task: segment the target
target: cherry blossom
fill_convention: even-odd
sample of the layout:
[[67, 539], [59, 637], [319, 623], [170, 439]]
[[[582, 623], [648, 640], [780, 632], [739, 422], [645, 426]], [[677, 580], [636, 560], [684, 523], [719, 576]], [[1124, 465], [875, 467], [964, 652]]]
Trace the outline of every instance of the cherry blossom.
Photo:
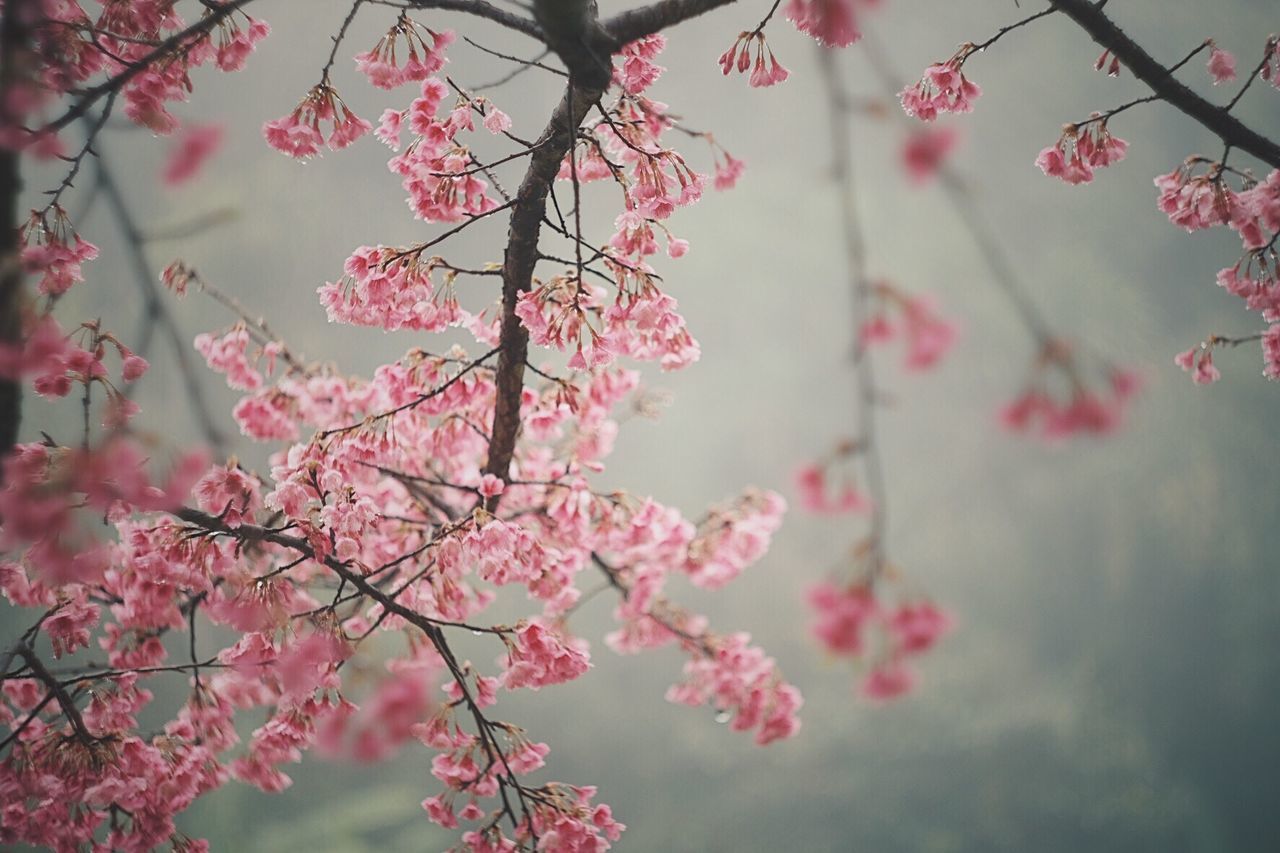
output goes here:
[[918, 82], [903, 89], [898, 98], [906, 114], [922, 121], [933, 121], [941, 113], [967, 113], [973, 111], [973, 101], [982, 94], [980, 87], [966, 78], [963, 72], [964, 61], [970, 54], [970, 47], [962, 47], [955, 56], [943, 63], [936, 63], [928, 67]]

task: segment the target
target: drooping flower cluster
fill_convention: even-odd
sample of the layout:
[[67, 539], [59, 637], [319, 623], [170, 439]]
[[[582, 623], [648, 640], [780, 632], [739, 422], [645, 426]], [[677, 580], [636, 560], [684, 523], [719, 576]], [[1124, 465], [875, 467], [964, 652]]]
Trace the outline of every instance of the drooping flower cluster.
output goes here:
[[653, 34], [624, 45], [619, 55], [622, 59], [621, 64], [615, 64], [613, 70], [613, 82], [630, 95], [639, 95], [660, 77], [665, 69], [654, 61], [666, 46], [666, 38], [660, 34]]
[[1140, 389], [1140, 380], [1136, 374], [1123, 368], [1105, 367], [1103, 380], [1105, 384], [1101, 390], [1089, 383], [1081, 363], [1068, 342], [1048, 341], [1032, 365], [1031, 375], [1022, 393], [999, 411], [999, 421], [1004, 428], [1017, 433], [1036, 433], [1042, 440], [1054, 442], [1079, 434], [1105, 435], [1115, 431], [1122, 424], [1129, 405]]
[[[1236, 232], [1241, 239], [1243, 255], [1236, 263], [1219, 271], [1215, 281], [1227, 292], [1243, 300], [1248, 311], [1257, 312], [1271, 327], [1280, 322], [1280, 257], [1274, 247], [1280, 234], [1280, 170], [1274, 170], [1262, 181], [1201, 157], [1191, 157], [1177, 168], [1155, 179], [1159, 192], [1157, 204], [1173, 223], [1189, 231], [1225, 226]], [[1200, 357], [1196, 358], [1196, 348], [1180, 354], [1174, 361], [1188, 371], [1197, 384], [1209, 384], [1221, 376], [1212, 359], [1212, 348], [1228, 340], [1215, 335], [1202, 344]], [[1264, 375], [1275, 379], [1274, 361], [1264, 344]], [[1240, 180], [1240, 189], [1233, 189], [1227, 181], [1233, 176]]]
[[641, 360], [656, 360], [665, 369], [679, 369], [697, 360], [701, 350], [689, 333], [674, 299], [657, 288], [646, 264], [625, 267], [623, 262], [610, 262], [621, 285], [613, 304], [606, 304], [607, 295], [603, 288], [583, 282], [570, 274], [555, 276], [519, 298], [516, 312], [535, 344], [572, 352], [568, 367], [579, 370], [595, 369], [611, 364], [616, 356], [625, 355]]
[[907, 371], [921, 371], [934, 368], [952, 347], [959, 336], [958, 325], [942, 317], [936, 310], [935, 300], [930, 297], [909, 295], [885, 282], [877, 282], [874, 287], [876, 307], [861, 329], [860, 339], [864, 346], [879, 346], [901, 338], [905, 347], [903, 366]]
[[1207, 62], [1207, 70], [1213, 79], [1214, 85], [1234, 81], [1237, 75], [1236, 68], [1236, 58], [1230, 53], [1221, 49], [1214, 44], [1211, 49], [1209, 58]]
[[404, 150], [389, 161], [390, 171], [401, 176], [404, 189], [409, 193], [407, 202], [417, 217], [429, 222], [456, 222], [493, 211], [499, 206], [488, 194], [488, 183], [479, 176], [468, 149], [454, 140], [460, 132], [474, 130], [474, 115], [481, 112], [484, 125], [490, 132], [499, 133], [509, 127], [509, 118], [483, 99], [459, 98], [444, 120], [436, 116], [448, 93], [448, 87], [440, 80], [430, 77], [423, 81], [420, 94], [406, 111], [386, 110], [376, 136], [394, 150], [399, 151], [401, 134], [406, 126], [414, 137]]
[[21, 258], [26, 274], [40, 276], [38, 292], [51, 297], [60, 297], [76, 284], [84, 281], [81, 264], [97, 258], [99, 247], [79, 237], [61, 205], [56, 204], [46, 211], [32, 211], [20, 234]]
[[[443, 51], [455, 40], [454, 32], [446, 30], [438, 32], [415, 22], [403, 12], [394, 24], [372, 49], [355, 56], [356, 65], [375, 87], [390, 90], [409, 82], [419, 82], [440, 71], [447, 61]], [[403, 65], [399, 64], [397, 52], [401, 39], [407, 53]]]
[[932, 648], [940, 638], [952, 629], [952, 618], [929, 600], [906, 598], [888, 607], [877, 598], [877, 586], [865, 580], [857, 580], [845, 587], [826, 581], [810, 590], [809, 602], [816, 616], [812, 631], [830, 654], [859, 661], [866, 661], [868, 665], [859, 685], [859, 692], [866, 698], [877, 701], [891, 700], [909, 692], [916, 685], [916, 677], [908, 661]]
[[[785, 81], [790, 76], [789, 71], [778, 62], [762, 31], [749, 32], [743, 30], [733, 44], [717, 59], [724, 76], [728, 76], [734, 69], [740, 74], [751, 68], [749, 83], [752, 87], [768, 87]], [[753, 46], [755, 51], [754, 62], [752, 58]]]
[[170, 134], [180, 127], [179, 120], [168, 109], [173, 103], [186, 101], [191, 90], [191, 71], [209, 64], [225, 72], [241, 71], [256, 45], [271, 32], [266, 23], [249, 16], [235, 7], [208, 6], [198, 22], [188, 25], [177, 12], [173, 0], [150, 0], [134, 3], [109, 2], [91, 15], [80, 0], [52, 0], [33, 5], [23, 25], [31, 30], [23, 49], [26, 55], [10, 63], [16, 78], [7, 81], [5, 109], [0, 117], [0, 145], [14, 149], [30, 148], [44, 157], [63, 153], [56, 131], [43, 129], [48, 111], [57, 99], [74, 91], [85, 91], [123, 74], [119, 91], [124, 103], [124, 114], [133, 122], [158, 134]]
[[162, 172], [164, 182], [172, 186], [186, 183], [195, 178], [208, 160], [217, 150], [221, 144], [223, 136], [223, 127], [215, 124], [191, 124], [179, 135]]
[[973, 50], [971, 45], [963, 46], [953, 57], [945, 62], [932, 64], [927, 68], [919, 81], [903, 89], [899, 95], [900, 102], [906, 114], [926, 122], [935, 120], [940, 113], [967, 113], [973, 111], [973, 103], [981, 94], [980, 87], [967, 79], [963, 72], [963, 64]]
[[788, 0], [785, 12], [787, 19], [792, 21], [798, 30], [809, 35], [826, 47], [846, 47], [858, 41], [862, 35], [857, 25], [855, 7], [860, 3], [865, 6], [877, 6], [880, 0]]
[[[326, 143], [331, 150], [340, 150], [349, 146], [372, 129], [372, 125], [349, 109], [328, 80], [315, 85], [289, 115], [266, 122], [262, 129], [267, 143], [277, 150], [296, 159], [305, 160], [317, 155]], [[321, 122], [331, 125], [327, 137], [321, 127]]]
[[[854, 467], [849, 463], [859, 452], [861, 448], [856, 442], [843, 442], [822, 460], [802, 466], [795, 474], [795, 485], [802, 508], [809, 512], [826, 515], [845, 513], [865, 514], [872, 509], [871, 498], [858, 488], [854, 478]], [[839, 466], [840, 483], [834, 491], [829, 481], [831, 470]]]
[[1065, 125], [1057, 144], [1043, 149], [1036, 159], [1036, 165], [1048, 176], [1056, 177], [1069, 184], [1075, 185], [1092, 181], [1095, 169], [1109, 166], [1123, 159], [1127, 150], [1127, 143], [1109, 132], [1106, 119], [1096, 115], [1083, 125]]
[[371, 247], [359, 247], [344, 263], [345, 277], [335, 283], [328, 283], [319, 289], [320, 301], [328, 313], [330, 322], [340, 322], [391, 330], [402, 329], [435, 332], [463, 323], [468, 315], [460, 309], [453, 287], [453, 275], [446, 269], [442, 287], [437, 288], [431, 277], [440, 258], [424, 258], [410, 250], [400, 251], [383, 246]]
[[1219, 380], [1221, 376], [1219, 369], [1214, 365], [1212, 355], [1212, 346], [1202, 345], [1190, 349], [1177, 355], [1174, 360], [1175, 364], [1191, 374], [1192, 380], [1197, 384], [1210, 384]]
[[692, 659], [684, 666], [685, 680], [668, 691], [667, 698], [671, 701], [696, 706], [710, 703], [721, 713], [732, 716], [730, 727], [736, 731], [756, 730], [755, 741], [762, 745], [791, 736], [800, 728], [796, 713], [804, 701], [796, 688], [780, 680], [776, 672], [774, 660], [766, 656], [760, 648], [748, 645], [751, 637], [743, 632], [725, 637], [706, 641], [709, 648], [705, 656]]
[[922, 128], [909, 133], [903, 143], [901, 150], [901, 159], [903, 167], [912, 183], [916, 185], [923, 185], [934, 177], [946, 159], [956, 147], [960, 138], [959, 131], [953, 127], [941, 127], [936, 129]]

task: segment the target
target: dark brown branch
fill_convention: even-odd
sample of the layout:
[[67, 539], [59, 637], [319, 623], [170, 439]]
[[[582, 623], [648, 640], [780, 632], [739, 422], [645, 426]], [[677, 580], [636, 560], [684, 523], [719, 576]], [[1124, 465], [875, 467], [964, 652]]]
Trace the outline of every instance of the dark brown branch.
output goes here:
[[660, 0], [649, 5], [618, 14], [603, 22], [603, 27], [621, 44], [625, 44], [731, 3], [736, 0]]
[[1051, 0], [1052, 4], [1088, 33], [1096, 43], [1109, 50], [1160, 98], [1178, 109], [1218, 136], [1224, 143], [1249, 153], [1275, 168], [1280, 168], [1280, 144], [1255, 131], [1231, 115], [1226, 108], [1212, 104], [1172, 76], [1170, 70], [1157, 61], [1119, 27], [1096, 5], [1088, 0]]
[[523, 387], [523, 373], [528, 351], [528, 334], [515, 313], [518, 297], [530, 289], [534, 269], [539, 258], [538, 242], [549, 189], [559, 170], [562, 160], [572, 147], [577, 129], [592, 106], [604, 94], [601, 87], [580, 87], [572, 81], [538, 143], [527, 172], [518, 190], [510, 223], [503, 272], [504, 285], [499, 360], [495, 381], [497, 393], [493, 430], [485, 472], [507, 480], [519, 425], [520, 398]]
[[406, 0], [402, 3], [388, 3], [384, 4], [406, 9], [437, 9], [461, 12], [488, 19], [508, 28], [522, 33], [540, 41], [544, 40], [541, 30], [536, 22], [506, 11], [483, 0]]

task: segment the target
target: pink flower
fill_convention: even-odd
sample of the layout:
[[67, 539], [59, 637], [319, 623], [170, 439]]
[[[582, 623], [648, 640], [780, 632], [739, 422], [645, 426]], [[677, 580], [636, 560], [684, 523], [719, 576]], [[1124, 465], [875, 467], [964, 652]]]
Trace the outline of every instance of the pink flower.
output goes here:
[[745, 169], [745, 162], [735, 158], [725, 152], [725, 159], [721, 163], [717, 157], [714, 185], [717, 190], [725, 190], [733, 188]]
[[1221, 378], [1221, 373], [1213, 363], [1212, 354], [1212, 347], [1201, 344], [1177, 355], [1174, 360], [1176, 365], [1191, 373], [1193, 382], [1197, 384], [1210, 384], [1217, 381]]
[[948, 615], [928, 601], [915, 604], [903, 604], [886, 617], [887, 625], [897, 644], [898, 649], [904, 654], [914, 654], [922, 652], [932, 647], [940, 637], [952, 628], [952, 620]]
[[666, 43], [665, 35], [653, 34], [624, 45], [618, 55], [622, 58], [621, 66], [615, 65], [613, 69], [613, 80], [629, 94], [638, 95], [655, 82], [665, 69], [653, 61], [665, 47]]
[[871, 500], [850, 482], [843, 484], [833, 497], [827, 484], [825, 467], [815, 464], [802, 467], [797, 471], [795, 480], [802, 507], [811, 512], [822, 514], [833, 514], [846, 513], [863, 514], [871, 511]]
[[864, 630], [880, 612], [871, 586], [862, 584], [840, 587], [830, 582], [825, 582], [809, 590], [808, 600], [816, 619], [812, 628], [814, 634], [831, 654], [856, 656], [862, 653]]
[[481, 480], [479, 492], [483, 498], [492, 498], [502, 494], [505, 489], [505, 485], [503, 481], [492, 474], [485, 474]]
[[946, 127], [935, 130], [924, 129], [911, 133], [904, 142], [901, 151], [901, 158], [904, 168], [912, 182], [917, 185], [924, 184], [936, 174], [946, 157], [955, 147], [960, 136], [956, 128]]
[[332, 122], [332, 128], [328, 137], [328, 145], [333, 151], [345, 148], [372, 129], [372, 125], [349, 110], [334, 88], [325, 82], [316, 85], [289, 115], [267, 122], [263, 126], [263, 135], [270, 146], [283, 153], [296, 159], [308, 159], [318, 154], [325, 138], [320, 128], [321, 121]]
[[1235, 57], [1230, 53], [1220, 49], [1215, 45], [1212, 49], [1207, 64], [1207, 68], [1213, 79], [1214, 85], [1235, 80], [1237, 75]]
[[933, 121], [939, 113], [967, 113], [973, 110], [973, 102], [981, 93], [981, 89], [965, 77], [962, 70], [963, 64], [969, 54], [963, 49], [945, 63], [935, 63], [926, 69], [920, 81], [903, 89], [899, 96], [903, 109], [908, 115], [923, 121]]
[[508, 642], [507, 666], [501, 677], [502, 685], [508, 689], [527, 687], [534, 689], [575, 679], [582, 675], [590, 666], [586, 643], [579, 639], [567, 638], [536, 621], [532, 621], [517, 631], [514, 639]]
[[876, 702], [884, 702], [903, 696], [915, 687], [916, 680], [914, 672], [903, 662], [896, 660], [891, 660], [874, 667], [863, 679], [858, 691], [865, 697]]
[[[779, 63], [767, 43], [763, 32], [742, 32], [728, 50], [719, 57], [718, 63], [726, 76], [735, 69], [741, 74], [752, 68], [748, 83], [753, 87], [768, 87], [785, 81], [789, 76], [789, 71]], [[754, 63], [751, 58], [753, 48], [755, 52]]]
[[1093, 179], [1094, 169], [1109, 166], [1123, 159], [1127, 150], [1127, 142], [1111, 135], [1104, 120], [1086, 123], [1082, 128], [1072, 125], [1065, 127], [1057, 145], [1042, 150], [1035, 163], [1046, 175], [1056, 177], [1070, 184], [1088, 183]]
[[220, 145], [223, 137], [223, 129], [220, 125], [206, 124], [196, 124], [187, 126], [172, 148], [163, 172], [163, 182], [172, 186], [187, 182], [197, 175], [205, 163], [216, 151]]
[[[436, 32], [416, 23], [403, 13], [394, 25], [371, 50], [357, 55], [354, 59], [359, 70], [366, 75], [374, 87], [392, 89], [407, 82], [420, 81], [441, 70], [447, 62], [443, 51], [454, 41], [455, 35], [450, 31]], [[402, 67], [396, 64], [398, 43], [402, 38], [405, 42], [406, 62]]]
[[798, 30], [811, 36], [825, 47], [847, 47], [862, 38], [854, 14], [854, 0], [789, 0], [785, 12], [787, 18], [793, 22]]
[[1263, 335], [1261, 341], [1264, 360], [1264, 376], [1270, 379], [1280, 379], [1280, 322], [1271, 325]]

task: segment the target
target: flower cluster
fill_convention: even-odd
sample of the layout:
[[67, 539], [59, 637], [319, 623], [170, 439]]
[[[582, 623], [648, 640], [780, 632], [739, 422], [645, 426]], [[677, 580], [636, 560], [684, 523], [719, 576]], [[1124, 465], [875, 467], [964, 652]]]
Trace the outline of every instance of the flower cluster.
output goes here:
[[82, 264], [98, 257], [98, 247], [79, 237], [62, 207], [56, 204], [46, 211], [32, 211], [20, 234], [22, 264], [26, 273], [40, 275], [39, 292], [51, 297], [60, 297], [78, 283], [83, 282]]
[[900, 152], [902, 165], [912, 183], [916, 185], [924, 184], [934, 177], [947, 158], [958, 144], [960, 136], [959, 131], [953, 127], [942, 127], [937, 129], [924, 128], [913, 131], [905, 138]]
[[[29, 148], [45, 156], [62, 154], [62, 146], [54, 131], [41, 129], [46, 108], [59, 97], [77, 91], [88, 91], [101, 82], [124, 74], [120, 90], [127, 118], [159, 135], [177, 131], [181, 122], [168, 110], [172, 103], [186, 101], [191, 90], [191, 71], [209, 64], [227, 73], [241, 70], [257, 44], [271, 32], [267, 24], [236, 9], [207, 8], [199, 25], [188, 27], [169, 2], [106, 3], [94, 14], [88, 13], [80, 0], [42, 2], [27, 24], [32, 30], [24, 49], [30, 54], [14, 64], [16, 78], [7, 82], [5, 117], [0, 123], [0, 145], [12, 148]], [[167, 40], [174, 41], [162, 57], [157, 57], [154, 46]]]
[[823, 460], [802, 466], [795, 474], [795, 484], [802, 508], [809, 512], [820, 514], [835, 514], [848, 513], [865, 514], [872, 509], [871, 497], [859, 490], [854, 480], [853, 465], [841, 464], [841, 482], [834, 492], [828, 479], [831, 468], [854, 457], [860, 449], [856, 442], [844, 442]]
[[[346, 148], [372, 129], [372, 125], [349, 109], [327, 80], [316, 85], [289, 115], [264, 123], [263, 133], [267, 143], [280, 152], [297, 159], [305, 160], [317, 155], [324, 144], [334, 151]], [[320, 126], [323, 121], [332, 124], [327, 139]]]
[[[1169, 173], [1155, 179], [1159, 194], [1157, 204], [1173, 223], [1189, 231], [1225, 226], [1237, 233], [1241, 240], [1244, 255], [1235, 263], [1220, 270], [1216, 277], [1217, 284], [1229, 293], [1243, 300], [1248, 311], [1257, 312], [1268, 325], [1280, 322], [1280, 259], [1274, 247], [1280, 236], [1280, 170], [1274, 170], [1262, 181], [1201, 157], [1192, 157]], [[1201, 346], [1202, 353], [1197, 360], [1195, 348], [1179, 355], [1175, 363], [1191, 372], [1193, 380], [1206, 385], [1219, 377], [1218, 368], [1213, 365], [1211, 349], [1228, 339], [1213, 336]], [[1264, 375], [1275, 379], [1274, 360], [1265, 345], [1266, 337], [1259, 335], [1264, 342]], [[1233, 189], [1227, 180], [1233, 176], [1240, 180], [1240, 189]]]
[[[749, 86], [757, 87], [767, 87], [783, 82], [789, 77], [789, 71], [780, 64], [769, 47], [762, 31], [749, 32], [743, 30], [733, 44], [717, 59], [723, 74], [727, 76], [736, 69], [739, 74], [744, 73], [750, 68]], [[751, 55], [753, 47], [755, 51], [754, 62]]]
[[[447, 61], [443, 51], [456, 39], [451, 31], [434, 31], [417, 23], [403, 13], [370, 51], [356, 55], [355, 60], [358, 69], [368, 77], [371, 84], [378, 88], [390, 90], [408, 82], [419, 82], [440, 71]], [[398, 64], [397, 47], [403, 38], [407, 54], [403, 65]]]
[[1234, 81], [1237, 75], [1235, 56], [1213, 44], [1207, 64], [1207, 70], [1213, 79], [1214, 85]]
[[653, 34], [624, 45], [619, 54], [622, 60], [620, 65], [615, 65], [613, 71], [613, 82], [630, 95], [639, 95], [657, 80], [665, 69], [654, 61], [666, 46], [666, 38], [660, 34]]
[[473, 115], [481, 112], [484, 125], [490, 132], [499, 133], [510, 126], [509, 118], [483, 99], [471, 100], [459, 98], [444, 119], [436, 116], [449, 91], [442, 81], [430, 77], [423, 81], [420, 94], [406, 111], [388, 110], [384, 112], [376, 136], [394, 150], [399, 152], [401, 135], [406, 125], [415, 138], [388, 163], [390, 171], [401, 176], [404, 189], [409, 193], [408, 204], [417, 217], [429, 222], [456, 222], [493, 211], [498, 205], [488, 194], [488, 183], [479, 178], [468, 149], [454, 141], [459, 132], [475, 130]]
[[179, 136], [171, 151], [162, 173], [162, 178], [165, 183], [172, 186], [183, 184], [195, 178], [208, 160], [217, 150], [221, 144], [223, 136], [223, 128], [215, 124], [197, 124], [188, 126]]
[[1089, 385], [1082, 365], [1069, 344], [1062, 341], [1049, 341], [1032, 364], [1031, 375], [1023, 392], [999, 411], [999, 421], [1004, 428], [1017, 433], [1036, 432], [1041, 439], [1054, 442], [1079, 434], [1105, 435], [1114, 432], [1123, 422], [1128, 406], [1140, 389], [1140, 380], [1132, 371], [1108, 366], [1104, 371], [1105, 385], [1102, 390]]
[[953, 57], [945, 62], [932, 64], [927, 68], [919, 81], [903, 89], [899, 95], [900, 102], [906, 114], [925, 122], [935, 120], [940, 113], [967, 113], [973, 111], [973, 103], [981, 94], [980, 87], [966, 78], [963, 72], [963, 66], [973, 47], [965, 45]]
[[927, 296], [910, 296], [886, 282], [878, 282], [874, 287], [876, 309], [859, 330], [862, 346], [877, 346], [899, 339], [905, 344], [904, 367], [909, 371], [921, 371], [934, 368], [952, 347], [959, 335], [958, 325], [942, 317], [936, 310], [935, 300]]
[[1048, 176], [1056, 177], [1069, 184], [1075, 185], [1092, 181], [1095, 169], [1109, 166], [1124, 159], [1127, 149], [1127, 143], [1109, 132], [1106, 118], [1096, 115], [1082, 125], [1065, 125], [1056, 145], [1044, 148], [1036, 158], [1036, 165]]
[[879, 0], [788, 0], [785, 12], [787, 19], [793, 22], [798, 30], [809, 35], [826, 47], [846, 47], [858, 41], [862, 35], [857, 25], [855, 7], [858, 2], [870, 6], [878, 4]]
[[859, 692], [868, 699], [882, 701], [896, 698], [908, 692], [915, 686], [916, 678], [907, 660], [931, 649], [942, 636], [952, 629], [952, 617], [928, 600], [904, 600], [888, 607], [877, 598], [876, 585], [859, 579], [846, 587], [827, 581], [810, 590], [809, 601], [815, 615], [813, 633], [831, 655], [871, 662], [859, 684]]

